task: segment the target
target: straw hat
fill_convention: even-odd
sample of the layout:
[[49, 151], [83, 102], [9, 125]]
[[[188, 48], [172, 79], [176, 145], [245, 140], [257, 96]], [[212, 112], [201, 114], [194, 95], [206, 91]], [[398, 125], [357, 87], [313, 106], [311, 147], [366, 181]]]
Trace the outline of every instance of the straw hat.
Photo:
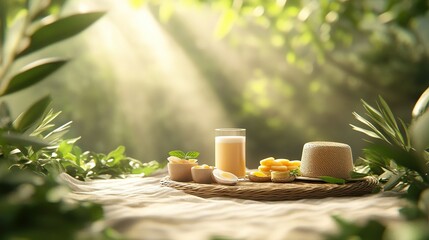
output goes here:
[[300, 168], [302, 176], [306, 177], [315, 178], [322, 176], [329, 176], [337, 178], [348, 179], [350, 178], [350, 174], [353, 170], [353, 165], [352, 152], [350, 146], [343, 143], [317, 141], [319, 142], [309, 142], [304, 145], [302, 155]]

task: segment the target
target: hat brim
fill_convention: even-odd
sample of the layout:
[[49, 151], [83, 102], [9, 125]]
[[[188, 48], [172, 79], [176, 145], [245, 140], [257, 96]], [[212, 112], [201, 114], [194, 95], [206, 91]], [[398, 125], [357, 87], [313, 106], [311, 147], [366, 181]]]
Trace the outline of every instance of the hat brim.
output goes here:
[[[324, 180], [320, 178], [310, 177], [301, 176], [297, 176], [296, 178], [297, 180], [310, 181], [325, 182]], [[364, 176], [363, 178], [356, 178], [344, 179], [347, 181], [360, 181], [365, 180]]]

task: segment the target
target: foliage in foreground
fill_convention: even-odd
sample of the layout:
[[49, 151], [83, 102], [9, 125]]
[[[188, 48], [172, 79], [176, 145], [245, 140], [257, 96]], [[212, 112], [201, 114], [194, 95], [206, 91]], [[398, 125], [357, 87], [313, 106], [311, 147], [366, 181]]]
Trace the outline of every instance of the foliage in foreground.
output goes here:
[[102, 220], [103, 216], [103, 211], [101, 206], [97, 204], [89, 202], [73, 202], [67, 199], [68, 188], [51, 177], [43, 177], [29, 170], [10, 171], [5, 164], [0, 163], [0, 231], [3, 239], [100, 239], [115, 239], [117, 236], [114, 230], [101, 228], [91, 228], [92, 223]]
[[[77, 202], [66, 199], [68, 188], [54, 180], [59, 172], [66, 172], [79, 179], [102, 177], [116, 177], [131, 173], [140, 173], [149, 174], [160, 166], [155, 162], [145, 164], [124, 155], [125, 148], [121, 146], [107, 155], [88, 151], [84, 152], [74, 143], [79, 139], [63, 139], [64, 134], [69, 130], [71, 121], [57, 128], [53, 122], [60, 113], [56, 113], [52, 110], [48, 111], [51, 99], [48, 95], [39, 99], [14, 120], [7, 102], [0, 102], [0, 232], [3, 239], [107, 239], [115, 237], [112, 230], [101, 228], [97, 231], [88, 231], [95, 221], [101, 220], [104, 214], [100, 205], [88, 202]], [[27, 57], [38, 51], [79, 34], [103, 16], [104, 12], [79, 13], [60, 17], [60, 11], [64, 0], [41, 1], [37, 0], [26, 1], [0, 1], [0, 98], [29, 88], [42, 81], [60, 69], [67, 63], [68, 59], [53, 57], [36, 59]]]
[[[369, 144], [364, 150], [364, 155], [361, 159], [362, 170], [373, 175], [379, 176], [380, 180], [385, 183], [383, 187], [385, 191], [392, 190], [400, 191], [407, 190], [407, 197], [416, 201], [422, 192], [429, 187], [429, 181], [428, 154], [426, 148], [429, 144], [419, 137], [419, 135], [425, 135], [429, 126], [429, 121], [425, 120], [428, 111], [420, 118], [416, 117], [409, 128], [401, 119], [397, 122], [387, 103], [380, 97], [377, 108], [372, 107], [367, 103], [363, 101], [363, 105], [366, 111], [367, 119], [354, 112], [354, 114], [357, 120], [366, 125], [367, 128], [363, 128], [352, 125], [353, 129], [366, 134], [372, 138], [372, 141], [368, 140]], [[422, 128], [423, 132], [419, 132], [413, 131], [416, 125], [422, 125], [427, 126]], [[426, 146], [422, 148], [418, 146]]]
[[409, 200], [407, 205], [400, 209], [400, 214], [408, 221], [390, 228], [378, 220], [372, 219], [365, 223], [361, 224], [352, 223], [344, 220], [339, 217], [333, 217], [341, 230], [336, 234], [327, 236], [328, 240], [348, 239], [429, 239], [429, 230], [427, 226], [429, 222], [429, 155], [427, 149], [429, 145], [428, 137], [429, 123], [429, 117], [427, 92], [418, 101], [413, 112], [413, 121], [409, 127], [400, 118], [398, 122], [387, 104], [381, 96], [376, 108], [363, 101], [363, 105], [366, 112], [366, 118], [354, 112], [357, 120], [366, 126], [364, 127], [352, 126], [354, 130], [364, 133], [371, 138], [368, 146], [364, 151], [364, 155], [360, 160], [360, 171], [369, 175], [377, 176], [382, 183], [384, 191], [395, 191], [404, 192], [403, 196]]

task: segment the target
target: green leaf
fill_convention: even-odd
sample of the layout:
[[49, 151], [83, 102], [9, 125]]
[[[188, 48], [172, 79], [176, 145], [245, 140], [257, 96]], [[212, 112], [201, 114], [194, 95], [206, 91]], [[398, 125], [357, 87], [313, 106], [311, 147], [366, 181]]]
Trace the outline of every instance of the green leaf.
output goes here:
[[384, 191], [388, 191], [391, 190], [401, 182], [402, 177], [404, 174], [402, 173], [400, 174], [391, 174], [388, 181], [384, 185], [383, 187]]
[[186, 155], [183, 151], [179, 150], [172, 150], [174, 151], [170, 151], [169, 154], [170, 156], [174, 156], [179, 158], [184, 159]]
[[337, 178], [329, 176], [320, 176], [319, 178], [328, 183], [335, 184], [345, 184], [346, 182], [346, 180], [345, 179]]
[[194, 151], [190, 151], [186, 153], [185, 158], [188, 159], [193, 159], [197, 158], [200, 154], [199, 152]]
[[223, 13], [220, 19], [217, 24], [216, 31], [215, 29], [215, 34], [217, 38], [222, 38], [228, 34], [231, 30], [237, 18], [238, 17], [236, 12], [232, 9], [226, 9]]
[[364, 129], [356, 127], [355, 127], [356, 129], [354, 130], [360, 131], [368, 135], [369, 136], [377, 138], [382, 139], [387, 142], [389, 142], [387, 138], [370, 122], [355, 112], [353, 114], [357, 120], [368, 126], [376, 135], [377, 136], [371, 135], [363, 131]]
[[411, 200], [417, 202], [419, 199], [422, 193], [423, 192], [428, 189], [429, 186], [428, 185], [418, 181], [414, 181], [414, 182], [410, 184], [409, 188], [408, 188], [406, 197]]
[[52, 109], [50, 109], [48, 113], [44, 116], [43, 117], [41, 122], [37, 127], [30, 135], [33, 136], [37, 136], [42, 134], [46, 131], [56, 126], [54, 125], [56, 124], [51, 123], [61, 112], [54, 113]]
[[427, 178], [426, 174], [428, 171], [428, 167], [425, 163], [424, 160], [418, 157], [412, 152], [407, 152], [405, 149], [385, 144], [373, 144], [367, 148], [377, 152], [384, 157], [392, 159], [396, 164], [417, 172], [426, 179]]
[[385, 171], [382, 166], [382, 165], [370, 158], [360, 158], [369, 168], [371, 172], [377, 175], [380, 175], [384, 173]]
[[73, 148], [73, 144], [68, 144], [67, 141], [62, 141], [64, 142], [61, 142], [57, 150], [58, 153], [60, 153], [60, 155], [64, 157], [71, 152]]
[[14, 125], [15, 129], [20, 132], [24, 132], [25, 131], [35, 124], [43, 115], [47, 108], [51, 102], [51, 100], [50, 96], [46, 96], [38, 101], [28, 108], [28, 110], [23, 113], [15, 120]]
[[381, 120], [382, 118], [382, 116], [380, 112], [376, 109], [370, 105], [365, 101], [361, 99], [361, 101], [366, 112], [375, 119]]
[[107, 156], [106, 159], [112, 159], [114, 160], [112, 164], [108, 164], [111, 165], [115, 165], [121, 160], [126, 158], [125, 154], [124, 156], [125, 151], [125, 147], [123, 146], [118, 146], [115, 150], [111, 151]]
[[57, 161], [49, 161], [48, 163], [43, 165], [43, 166], [51, 175], [56, 176], [65, 171], [61, 164]]
[[364, 148], [363, 151], [365, 158], [361, 158], [368, 166], [374, 174], [380, 175], [384, 173], [386, 168], [389, 171], [393, 171], [390, 166], [390, 159], [381, 153], [376, 150], [369, 148]]
[[351, 174], [351, 178], [353, 179], [357, 179], [362, 178], [367, 176], [369, 175], [365, 173], [355, 172], [357, 171], [352, 171]]
[[[59, 140], [67, 133], [69, 128], [70, 128], [72, 122], [71, 121], [64, 124], [50, 132], [43, 138], [47, 140], [48, 140], [53, 143]], [[80, 137], [76, 138], [79, 139]]]
[[379, 100], [381, 104], [379, 107], [381, 111], [383, 118], [386, 122], [388, 127], [391, 132], [390, 133], [392, 137], [397, 143], [399, 145], [405, 146], [405, 142], [401, 132], [400, 131], [398, 125], [394, 116], [390, 108], [383, 98], [379, 95]]
[[104, 12], [92, 12], [86, 13], [76, 14], [66, 17], [60, 19], [49, 24], [45, 25], [34, 32], [30, 37], [30, 42], [29, 46], [16, 56], [18, 58], [53, 44], [71, 37], [81, 32], [87, 28], [104, 15]]
[[21, 134], [10, 132], [0, 132], [0, 144], [3, 145], [8, 145], [15, 146], [19, 148], [31, 146], [35, 149], [41, 149], [41, 148], [49, 146], [49, 143], [39, 138], [29, 136]]
[[77, 176], [82, 176], [85, 172], [85, 170], [80, 166], [76, 164], [73, 160], [63, 158], [59, 160], [60, 163], [67, 173], [74, 177]]
[[358, 114], [354, 112], [353, 114], [357, 120], [365, 124], [370, 130], [365, 129], [351, 125], [354, 130], [362, 132], [373, 138], [379, 138], [385, 142], [399, 146], [407, 149], [411, 148], [410, 144], [410, 140], [408, 134], [408, 130], [406, 126], [401, 119], [398, 119], [401, 124], [402, 130], [400, 129], [396, 120], [391, 110], [388, 105], [380, 95], [379, 98], [379, 102], [377, 102], [378, 110], [370, 106], [369, 104], [362, 100], [363, 105], [366, 111], [366, 115], [370, 118], [368, 120], [362, 117]]
[[359, 236], [361, 237], [357, 239], [383, 239], [384, 231], [385, 233], [386, 228], [383, 224], [375, 220], [371, 219], [362, 227], [362, 228], [359, 232]]
[[372, 131], [350, 124], [350, 126], [351, 126], [353, 130], [363, 133], [369, 136], [370, 137], [374, 138], [381, 139], [379, 136], [379, 135]]
[[291, 170], [290, 173], [291, 176], [295, 176], [296, 177], [301, 175], [299, 174], [301, 174], [299, 169], [293, 169], [295, 170]]
[[378, 128], [380, 132], [385, 134], [385, 135], [389, 136], [394, 139], [395, 139], [396, 135], [395, 129], [391, 128], [393, 127], [389, 125], [383, 117], [380, 119], [379, 119], [375, 116], [368, 114], [367, 114], [374, 122], [376, 126], [380, 127]]
[[[347, 237], [354, 234], [359, 230], [358, 226], [357, 226], [352, 223], [345, 220], [338, 216], [333, 215], [335, 216], [331, 216], [339, 227], [342, 235]], [[333, 239], [338, 239], [336, 238], [332, 238]], [[328, 239], [332, 239], [330, 238], [328, 238]]]
[[141, 168], [140, 166], [139, 168], [133, 169], [131, 173], [135, 174], [139, 174], [143, 173], [145, 177], [150, 175], [157, 170], [160, 169], [160, 164], [156, 161], [150, 161], [152, 162], [144, 163]]
[[78, 146], [73, 146], [72, 153], [73, 153], [75, 157], [75, 161], [77, 165], [82, 166], [82, 164], [81, 157], [83, 152], [81, 148]]
[[24, 67], [19, 73], [15, 75], [8, 81], [6, 81], [6, 85], [1, 86], [0, 92], [0, 96], [2, 96], [16, 92], [26, 88], [39, 82], [63, 66], [67, 61], [63, 59], [55, 58], [47, 58], [39, 60], [33, 62]]
[[[380, 102], [383, 102], [380, 106], [377, 102], [378, 110], [370, 106], [369, 104], [362, 100], [363, 105], [366, 111], [367, 116], [368, 116], [381, 128], [380, 133], [383, 131], [394, 140], [397, 141], [396, 136], [397, 138], [397, 130], [398, 128], [394, 119], [393, 115], [390, 110], [390, 109], [387, 104], [382, 98], [380, 95]], [[391, 117], [392, 117], [394, 123], [393, 124], [390, 118]]]
[[410, 149], [411, 147], [411, 139], [409, 131], [409, 129], [406, 125], [404, 121], [401, 119], [398, 120], [400, 121], [404, 134], [405, 132], [405, 139], [406, 141], [404, 143], [407, 149]]
[[383, 98], [380, 95], [379, 97], [379, 102], [381, 103], [381, 107], [380, 108], [382, 111], [384, 118], [384, 119], [388, 120], [388, 121], [393, 128], [394, 126], [394, 129], [399, 129], [394, 116], [390, 108]]

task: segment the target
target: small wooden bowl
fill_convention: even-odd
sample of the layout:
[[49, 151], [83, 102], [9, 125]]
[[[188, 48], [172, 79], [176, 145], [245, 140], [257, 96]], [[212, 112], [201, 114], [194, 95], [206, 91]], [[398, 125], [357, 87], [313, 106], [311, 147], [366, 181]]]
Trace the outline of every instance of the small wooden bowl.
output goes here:
[[196, 163], [168, 163], [167, 168], [168, 166], [168, 172], [171, 180], [175, 181], [184, 182], [189, 182], [193, 180], [191, 171], [192, 167], [199, 165]]
[[212, 168], [202, 168], [192, 167], [191, 172], [193, 181], [197, 183], [208, 184], [213, 183], [213, 178], [212, 173], [214, 169]]

